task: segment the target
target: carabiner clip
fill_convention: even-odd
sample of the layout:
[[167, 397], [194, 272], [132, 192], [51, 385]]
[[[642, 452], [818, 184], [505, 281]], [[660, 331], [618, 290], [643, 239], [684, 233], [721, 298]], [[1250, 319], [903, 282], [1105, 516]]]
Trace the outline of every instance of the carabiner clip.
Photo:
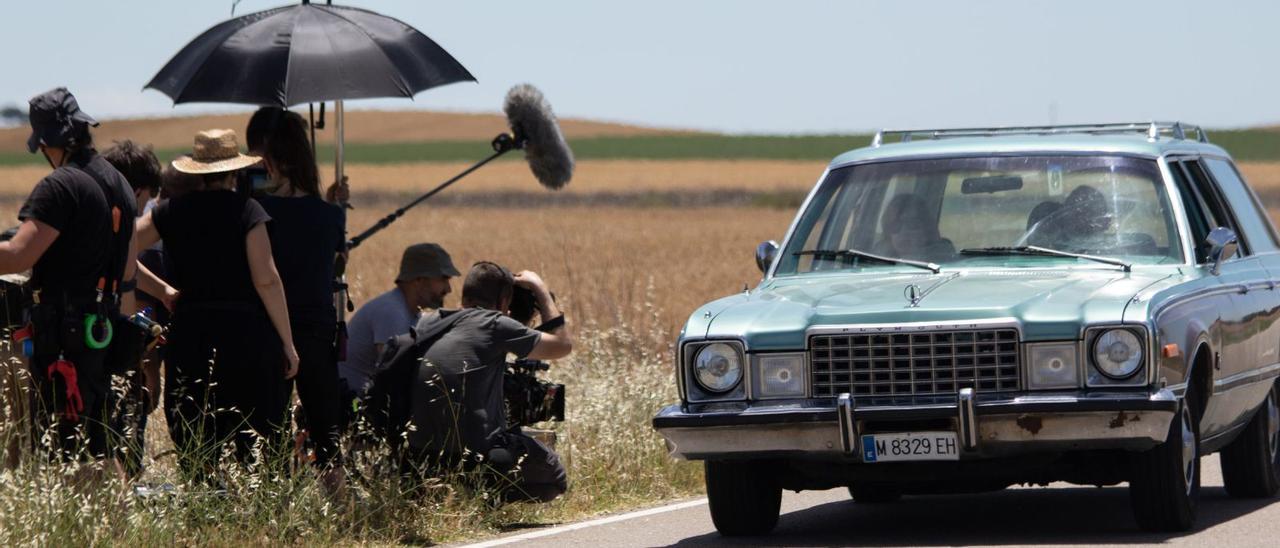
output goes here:
[[[84, 333], [85, 343], [88, 348], [95, 350], [100, 350], [108, 347], [113, 337], [113, 324], [97, 313], [85, 314], [84, 327]], [[94, 331], [98, 331], [98, 326], [102, 326], [102, 338], [97, 338]]]

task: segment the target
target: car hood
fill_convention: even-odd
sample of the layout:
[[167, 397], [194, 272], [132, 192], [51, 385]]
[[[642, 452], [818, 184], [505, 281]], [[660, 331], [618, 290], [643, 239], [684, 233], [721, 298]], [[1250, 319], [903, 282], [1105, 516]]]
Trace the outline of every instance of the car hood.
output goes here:
[[[961, 322], [970, 320], [1013, 319], [1022, 325], [1024, 340], [1061, 340], [1078, 338], [1082, 325], [1121, 322], [1127, 305], [1138, 292], [1173, 275], [1168, 270], [1156, 269], [1125, 272], [1119, 270], [1078, 268], [965, 271], [939, 273], [872, 272], [798, 276], [768, 280], [749, 292], [708, 303], [693, 314], [683, 333], [689, 337], [742, 338], [751, 349], [799, 349], [805, 346], [805, 330], [815, 326], [859, 324], [898, 324], [918, 322]], [[918, 301], [913, 305], [910, 299], [913, 292]]]

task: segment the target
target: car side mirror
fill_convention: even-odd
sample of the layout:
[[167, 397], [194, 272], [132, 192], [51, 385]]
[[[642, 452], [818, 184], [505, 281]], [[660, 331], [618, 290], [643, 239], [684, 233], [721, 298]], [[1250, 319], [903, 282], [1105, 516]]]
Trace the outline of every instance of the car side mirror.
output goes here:
[[756, 247], [755, 257], [757, 265], [762, 273], [766, 273], [776, 257], [779, 247], [776, 241], [770, 240], [761, 243]]
[[1225, 227], [1219, 227], [1212, 230], [1206, 237], [1206, 243], [1209, 247], [1208, 259], [1212, 263], [1211, 272], [1214, 275], [1218, 275], [1220, 270], [1221, 263], [1225, 260], [1235, 255], [1238, 247], [1238, 236], [1232, 229]]

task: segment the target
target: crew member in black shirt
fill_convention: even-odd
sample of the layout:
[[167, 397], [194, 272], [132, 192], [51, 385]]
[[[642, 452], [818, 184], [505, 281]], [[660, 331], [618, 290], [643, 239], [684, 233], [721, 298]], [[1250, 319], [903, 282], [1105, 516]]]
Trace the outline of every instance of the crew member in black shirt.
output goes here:
[[[33, 130], [28, 142], [29, 152], [41, 152], [54, 170], [37, 184], [19, 212], [20, 226], [11, 241], [0, 243], [0, 273], [13, 273], [32, 269], [31, 282], [35, 303], [32, 309], [33, 351], [29, 364], [33, 386], [32, 413], [38, 445], [44, 440], [65, 459], [107, 460], [107, 394], [111, 379], [105, 364], [106, 322], [120, 312], [121, 295], [131, 293], [134, 274], [132, 242], [136, 209], [132, 192], [125, 178], [95, 152], [89, 128], [98, 122], [80, 110], [74, 96], [62, 87], [34, 97], [30, 102], [29, 118]], [[130, 294], [125, 312], [133, 306]], [[51, 428], [55, 435], [45, 437]]]
[[169, 278], [179, 292], [172, 316], [165, 368], [165, 414], [184, 472], [196, 479], [206, 480], [223, 443], [234, 440], [237, 458], [249, 461], [255, 433], [277, 449], [283, 440], [287, 417], [288, 380], [296, 374], [299, 361], [292, 335], [284, 290], [274, 262], [266, 226], [270, 218], [255, 200], [234, 190], [237, 171], [260, 160], [240, 153], [237, 136], [233, 130], [208, 130], [196, 135], [193, 153], [171, 162], [176, 170], [201, 176], [202, 188], [160, 203], [138, 221], [138, 246], [147, 247], [162, 239], [170, 267]]
[[273, 220], [268, 228], [273, 255], [285, 289], [291, 326], [300, 359], [299, 372], [295, 380], [308, 434], [315, 447], [315, 465], [321, 470], [323, 483], [330, 493], [341, 494], [345, 485], [345, 475], [339, 459], [339, 442], [344, 420], [341, 391], [337, 366], [337, 316], [334, 300], [335, 260], [345, 249], [345, 214], [341, 208], [320, 198], [318, 171], [307, 134], [307, 123], [299, 114], [275, 107], [264, 107], [254, 114], [245, 132], [251, 153], [261, 154], [269, 177], [270, 194], [259, 198], [262, 207]]

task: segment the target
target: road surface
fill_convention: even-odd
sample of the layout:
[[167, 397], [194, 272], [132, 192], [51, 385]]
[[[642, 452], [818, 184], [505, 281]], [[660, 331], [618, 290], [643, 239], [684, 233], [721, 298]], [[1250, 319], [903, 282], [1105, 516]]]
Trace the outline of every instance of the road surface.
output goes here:
[[964, 545], [1099, 545], [1280, 546], [1280, 499], [1242, 500], [1229, 498], [1223, 489], [1218, 456], [1203, 458], [1201, 503], [1197, 530], [1182, 534], [1151, 534], [1138, 531], [1131, 517], [1127, 487], [1095, 488], [1056, 484], [1046, 488], [1017, 488], [991, 494], [907, 497], [898, 502], [882, 505], [859, 505], [852, 502], [844, 489], [784, 494], [781, 520], [772, 536], [726, 539], [715, 533], [704, 498], [580, 523], [520, 531], [483, 541], [480, 546], [510, 545], [558, 547], [579, 546], [842, 546], [846, 545], [935, 546]]

